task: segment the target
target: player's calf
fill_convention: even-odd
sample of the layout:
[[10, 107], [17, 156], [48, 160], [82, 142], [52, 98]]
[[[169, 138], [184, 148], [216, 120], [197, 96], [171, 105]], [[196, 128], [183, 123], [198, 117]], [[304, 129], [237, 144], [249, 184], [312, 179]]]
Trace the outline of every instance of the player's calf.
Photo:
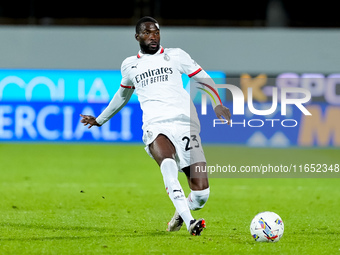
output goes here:
[[167, 192], [177, 211], [180, 216], [187, 226], [189, 226], [190, 222], [193, 218], [191, 214], [182, 188], [178, 180], [178, 168], [176, 162], [172, 158], [167, 158], [162, 161], [160, 168], [163, 176], [164, 182]]

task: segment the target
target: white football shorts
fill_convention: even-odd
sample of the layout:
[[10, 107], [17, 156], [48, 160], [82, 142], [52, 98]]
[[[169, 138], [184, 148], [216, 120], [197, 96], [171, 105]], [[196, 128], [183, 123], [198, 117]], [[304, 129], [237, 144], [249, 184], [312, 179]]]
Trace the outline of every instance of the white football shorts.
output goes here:
[[154, 141], [159, 134], [163, 134], [171, 141], [174, 146], [176, 150], [176, 161], [180, 171], [184, 168], [189, 166], [195, 163], [202, 162], [206, 162], [199, 134], [201, 128], [196, 124], [191, 123], [191, 127], [189, 122], [175, 120], [173, 121], [164, 121], [156, 122], [143, 126], [143, 141], [146, 145], [145, 149], [149, 156], [153, 158], [151, 154], [149, 149], [149, 145]]

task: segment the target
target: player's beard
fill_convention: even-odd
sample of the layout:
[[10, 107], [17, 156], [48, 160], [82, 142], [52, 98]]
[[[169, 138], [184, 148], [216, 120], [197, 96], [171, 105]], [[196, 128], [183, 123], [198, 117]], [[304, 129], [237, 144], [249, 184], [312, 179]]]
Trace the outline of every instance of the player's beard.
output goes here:
[[146, 45], [147, 44], [140, 44], [141, 51], [146, 54], [154, 54], [159, 50], [160, 46], [159, 42], [157, 45], [157, 47], [151, 47], [151, 45], [150, 44]]

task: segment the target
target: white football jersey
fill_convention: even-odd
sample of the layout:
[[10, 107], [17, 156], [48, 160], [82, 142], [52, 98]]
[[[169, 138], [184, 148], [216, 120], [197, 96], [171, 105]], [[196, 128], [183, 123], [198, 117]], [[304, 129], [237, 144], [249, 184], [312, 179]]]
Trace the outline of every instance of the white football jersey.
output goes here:
[[139, 101], [143, 112], [143, 127], [154, 122], [162, 121], [177, 120], [190, 121], [200, 126], [195, 108], [188, 92], [183, 88], [183, 84], [181, 76], [184, 73], [191, 77], [203, 70], [186, 52], [178, 48], [166, 48], [160, 47], [159, 51], [154, 54], [142, 54], [140, 51], [137, 56], [128, 57], [123, 62], [121, 68], [122, 78], [121, 87], [135, 89]]

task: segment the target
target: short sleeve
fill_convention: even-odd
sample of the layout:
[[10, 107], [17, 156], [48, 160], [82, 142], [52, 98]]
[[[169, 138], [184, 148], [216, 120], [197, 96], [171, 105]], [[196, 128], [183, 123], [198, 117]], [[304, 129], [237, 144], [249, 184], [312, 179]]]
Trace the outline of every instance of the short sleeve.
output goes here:
[[184, 51], [180, 49], [179, 50], [179, 61], [180, 69], [181, 73], [184, 73], [188, 75], [189, 77], [190, 78], [201, 71], [202, 69], [190, 56], [189, 54]]
[[122, 87], [133, 88], [134, 88], [133, 83], [129, 77], [129, 70], [131, 69], [130, 65], [127, 64], [124, 60], [121, 66], [121, 73], [122, 77], [121, 84]]

